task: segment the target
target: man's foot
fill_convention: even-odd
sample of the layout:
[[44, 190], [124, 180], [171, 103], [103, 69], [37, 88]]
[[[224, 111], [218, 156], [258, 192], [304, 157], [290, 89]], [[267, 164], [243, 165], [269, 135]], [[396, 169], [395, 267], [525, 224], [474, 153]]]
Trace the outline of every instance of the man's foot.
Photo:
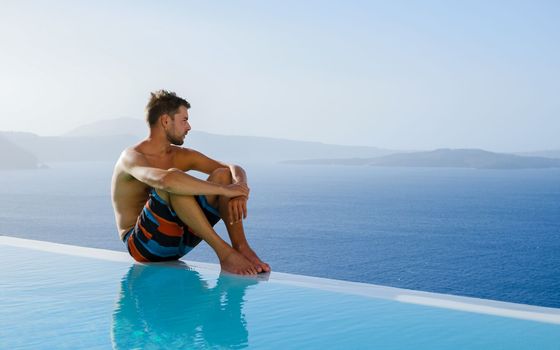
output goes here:
[[271, 270], [269, 265], [261, 260], [253, 250], [247, 245], [242, 245], [244, 246], [239, 246], [234, 248], [253, 264], [258, 273], [265, 272], [270, 272]]
[[254, 265], [240, 253], [232, 249], [230, 253], [224, 258], [220, 262], [222, 269], [231, 273], [243, 275], [254, 275], [258, 273], [258, 272]]

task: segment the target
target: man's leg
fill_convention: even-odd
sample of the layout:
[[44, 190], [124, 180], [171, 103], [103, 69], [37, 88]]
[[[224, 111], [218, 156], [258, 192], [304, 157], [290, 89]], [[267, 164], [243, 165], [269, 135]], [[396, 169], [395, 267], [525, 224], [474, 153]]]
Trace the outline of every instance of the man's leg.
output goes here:
[[[253, 263], [258, 272], [266, 272], [270, 271], [269, 265], [263, 262], [251, 248], [246, 238], [242, 221], [235, 222], [231, 223], [229, 219], [229, 206], [228, 204], [230, 199], [224, 196], [212, 195], [206, 195], [206, 199], [210, 205], [219, 210], [220, 216], [224, 222], [230, 238], [233, 248], [242, 254]], [[232, 178], [230, 170], [226, 168], [218, 168], [208, 177], [207, 181], [224, 185], [228, 185], [232, 183]]]
[[251, 262], [228, 244], [217, 234], [209, 223], [203, 212], [193, 196], [174, 195], [157, 189], [157, 194], [170, 205], [181, 220], [184, 223], [194, 231], [196, 235], [208, 243], [215, 251], [220, 261], [221, 267], [227, 271], [239, 274], [256, 274], [257, 271]]

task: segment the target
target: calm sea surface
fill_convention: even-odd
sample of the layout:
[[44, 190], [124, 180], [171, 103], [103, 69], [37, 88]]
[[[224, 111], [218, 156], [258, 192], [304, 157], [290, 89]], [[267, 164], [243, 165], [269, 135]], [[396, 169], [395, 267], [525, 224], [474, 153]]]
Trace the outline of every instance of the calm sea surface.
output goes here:
[[[398, 287], [554, 307], [560, 307], [560, 170], [490, 170], [269, 165], [245, 165], [252, 191], [249, 203], [249, 217], [245, 223], [248, 237], [256, 251], [278, 271], [379, 284]], [[104, 162], [50, 164], [50, 170], [0, 171], [0, 234], [77, 245], [126, 251], [116, 232], [110, 198], [110, 180], [113, 164]], [[202, 244], [184, 258], [190, 260], [218, 262], [209, 246]], [[224, 236], [228, 236], [221, 222], [216, 229]]]

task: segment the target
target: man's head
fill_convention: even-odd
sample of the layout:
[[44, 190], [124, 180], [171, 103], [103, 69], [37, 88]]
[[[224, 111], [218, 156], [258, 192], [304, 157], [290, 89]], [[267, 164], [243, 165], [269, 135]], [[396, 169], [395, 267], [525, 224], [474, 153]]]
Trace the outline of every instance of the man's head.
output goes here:
[[170, 92], [165, 90], [160, 90], [151, 93], [151, 97], [146, 107], [147, 120], [150, 128], [161, 126], [169, 142], [176, 145], [182, 145], [185, 137], [190, 129], [188, 121], [188, 110], [190, 106], [189, 102], [182, 98], [177, 96], [174, 92]]

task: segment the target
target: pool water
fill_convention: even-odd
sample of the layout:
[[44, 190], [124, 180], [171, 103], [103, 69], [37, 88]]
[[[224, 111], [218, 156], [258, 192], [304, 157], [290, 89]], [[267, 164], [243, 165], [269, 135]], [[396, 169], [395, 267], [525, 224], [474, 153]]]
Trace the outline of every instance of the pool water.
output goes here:
[[[560, 310], [463, 298], [456, 298], [392, 288], [274, 273], [256, 277], [240, 277], [221, 273], [217, 265], [189, 262], [146, 264], [134, 263], [125, 253], [17, 239], [0, 235], [0, 349], [218, 349], [222, 348], [287, 349], [452, 349], [560, 349]], [[431, 301], [439, 307], [430, 306]]]

